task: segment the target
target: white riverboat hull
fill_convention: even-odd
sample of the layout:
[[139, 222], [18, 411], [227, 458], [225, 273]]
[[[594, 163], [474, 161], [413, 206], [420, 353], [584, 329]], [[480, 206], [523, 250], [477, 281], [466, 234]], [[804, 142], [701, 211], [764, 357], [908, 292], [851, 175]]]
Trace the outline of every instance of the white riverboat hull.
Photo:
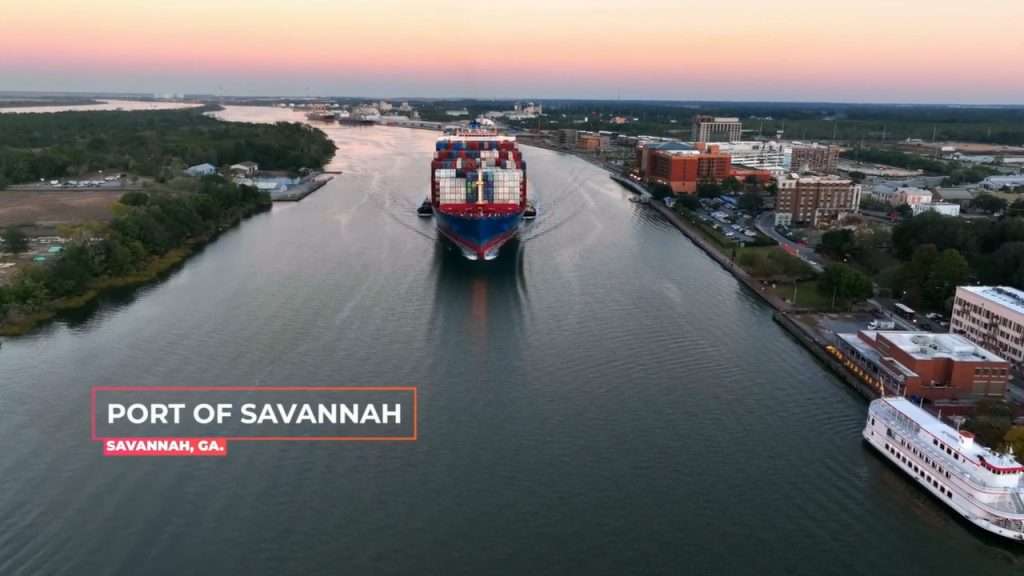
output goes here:
[[[990, 533], [1019, 542], [1024, 542], [1024, 506], [1009, 511], [999, 507], [1006, 505], [984, 500], [987, 494], [993, 493], [984, 486], [976, 484], [978, 478], [966, 474], [957, 464], [941, 459], [942, 451], [932, 450], [929, 444], [916, 435], [886, 420], [879, 414], [871, 410], [861, 436], [874, 448], [936, 498], [974, 525]], [[1020, 502], [1019, 495], [1003, 491], [1007, 498]]]

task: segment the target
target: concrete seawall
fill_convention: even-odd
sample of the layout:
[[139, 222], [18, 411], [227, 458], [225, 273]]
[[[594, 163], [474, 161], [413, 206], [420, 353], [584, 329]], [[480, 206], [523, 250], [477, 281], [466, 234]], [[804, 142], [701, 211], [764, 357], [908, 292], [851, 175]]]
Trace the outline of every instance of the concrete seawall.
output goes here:
[[819, 360], [851, 387], [866, 399], [871, 400], [879, 396], [878, 391], [866, 384], [849, 371], [836, 358], [829, 354], [825, 347], [829, 344], [796, 320], [795, 315], [781, 312], [777, 312], [773, 315], [773, 319], [802, 344]]
[[271, 194], [273, 202], [290, 202], [299, 201], [311, 194], [325, 185], [334, 178], [332, 177], [325, 177], [321, 175], [311, 180], [298, 184], [287, 189], [284, 193], [278, 194]]
[[[705, 238], [702, 233], [658, 199], [652, 199], [649, 205], [659, 212], [697, 246], [736, 277], [743, 284], [777, 311], [789, 311], [792, 307], [788, 304], [767, 291], [764, 286], [736, 264]], [[612, 174], [612, 179], [633, 191], [646, 196], [650, 196], [649, 192], [642, 186], [626, 178]]]

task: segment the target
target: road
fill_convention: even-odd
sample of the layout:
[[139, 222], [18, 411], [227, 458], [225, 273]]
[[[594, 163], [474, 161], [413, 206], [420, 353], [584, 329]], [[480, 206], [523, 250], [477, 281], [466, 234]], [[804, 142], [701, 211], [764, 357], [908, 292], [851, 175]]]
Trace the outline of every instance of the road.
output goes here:
[[98, 185], [84, 186], [74, 186], [54, 185], [47, 183], [16, 184], [8, 186], [7, 190], [12, 191], [35, 192], [103, 191], [142, 191], [144, 188], [142, 183], [132, 184], [117, 181], [115, 182], [104, 182]]
[[757, 229], [762, 233], [776, 241], [785, 249], [790, 253], [795, 254], [810, 265], [818, 272], [823, 272], [825, 262], [817, 255], [811, 247], [791, 241], [777, 231], [774, 225], [774, 212], [764, 212], [756, 217], [754, 221]]

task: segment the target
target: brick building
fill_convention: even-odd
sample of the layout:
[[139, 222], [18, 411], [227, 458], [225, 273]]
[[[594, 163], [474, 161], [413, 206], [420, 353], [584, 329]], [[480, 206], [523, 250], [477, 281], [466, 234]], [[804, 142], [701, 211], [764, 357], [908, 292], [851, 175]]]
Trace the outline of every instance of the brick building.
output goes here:
[[856, 213], [859, 209], [861, 186], [847, 179], [824, 176], [800, 176], [792, 174], [784, 178], [779, 179], [775, 210], [775, 225], [809, 225], [817, 227], [826, 227], [833, 224], [849, 213]]
[[824, 146], [816, 144], [809, 145], [794, 145], [791, 154], [791, 171], [799, 174], [809, 172], [824, 174], [834, 174], [837, 169], [840, 150], [839, 146], [830, 145]]
[[1009, 375], [1009, 365], [1007, 361], [958, 335], [921, 332], [879, 332], [866, 330], [855, 333], [837, 334], [838, 349], [847, 365], [875, 387], [884, 386], [888, 394], [919, 397], [932, 401], [941, 400], [974, 400], [985, 397], [1001, 398], [1005, 392]]
[[585, 151], [598, 152], [602, 149], [602, 140], [601, 136], [595, 133], [585, 132], [579, 132], [577, 135], [577, 147], [580, 149]]
[[695, 194], [699, 183], [707, 181], [719, 182], [731, 175], [731, 157], [721, 152], [718, 146], [701, 143], [692, 146], [687, 144], [673, 142], [657, 145], [651, 145], [638, 149], [638, 164], [641, 177], [646, 184], [660, 184], [669, 186], [675, 194]]

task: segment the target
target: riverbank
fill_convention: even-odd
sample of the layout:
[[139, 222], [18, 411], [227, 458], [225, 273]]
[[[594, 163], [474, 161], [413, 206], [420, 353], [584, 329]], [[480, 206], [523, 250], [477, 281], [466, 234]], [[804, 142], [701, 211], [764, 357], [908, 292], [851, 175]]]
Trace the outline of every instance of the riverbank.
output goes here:
[[[769, 292], [766, 286], [749, 274], [734, 262], [731, 257], [727, 255], [705, 237], [703, 233], [659, 200], [652, 197], [648, 205], [660, 213], [672, 224], [698, 247], [732, 274], [744, 285], [777, 311], [786, 312], [797, 310], [790, 303], [786, 302]], [[641, 185], [621, 176], [614, 174], [609, 174], [612, 179], [635, 192], [650, 197], [650, 193]]]
[[150, 256], [139, 269], [130, 273], [114, 276], [103, 276], [92, 278], [80, 293], [51, 300], [40, 306], [40, 309], [29, 312], [10, 312], [7, 318], [0, 322], [0, 337], [15, 337], [24, 335], [64, 313], [76, 310], [91, 304], [106, 293], [115, 289], [144, 285], [159, 279], [175, 267], [183, 263], [198, 250], [215, 240], [222, 232], [236, 227], [250, 217], [269, 210], [272, 204], [268, 202], [261, 207], [256, 207], [250, 211], [227, 218], [212, 231], [183, 241], [180, 245], [159, 255]]
[[176, 266], [182, 263], [197, 250], [215, 238], [209, 237], [188, 242], [185, 246], [171, 250], [162, 256], [151, 259], [142, 270], [124, 276], [100, 278], [90, 284], [85, 292], [76, 296], [61, 298], [48, 303], [46, 309], [28, 314], [19, 315], [10, 320], [0, 323], [0, 337], [15, 337], [24, 335], [52, 320], [62, 313], [74, 311], [91, 304], [110, 290], [143, 285], [156, 280]]
[[610, 178], [633, 191], [650, 198], [649, 205], [660, 213], [695, 245], [728, 271], [742, 284], [759, 297], [774, 310], [773, 319], [818, 360], [838, 376], [855, 391], [866, 399], [870, 400], [878, 397], [878, 392], [859, 378], [837, 357], [831, 344], [820, 332], [800, 321], [801, 315], [814, 315], [813, 311], [800, 308], [776, 296], [763, 284], [754, 278], [739, 266], [715, 244], [707, 239], [701, 231], [658, 199], [652, 197], [645, 187], [627, 178], [611, 173]]

